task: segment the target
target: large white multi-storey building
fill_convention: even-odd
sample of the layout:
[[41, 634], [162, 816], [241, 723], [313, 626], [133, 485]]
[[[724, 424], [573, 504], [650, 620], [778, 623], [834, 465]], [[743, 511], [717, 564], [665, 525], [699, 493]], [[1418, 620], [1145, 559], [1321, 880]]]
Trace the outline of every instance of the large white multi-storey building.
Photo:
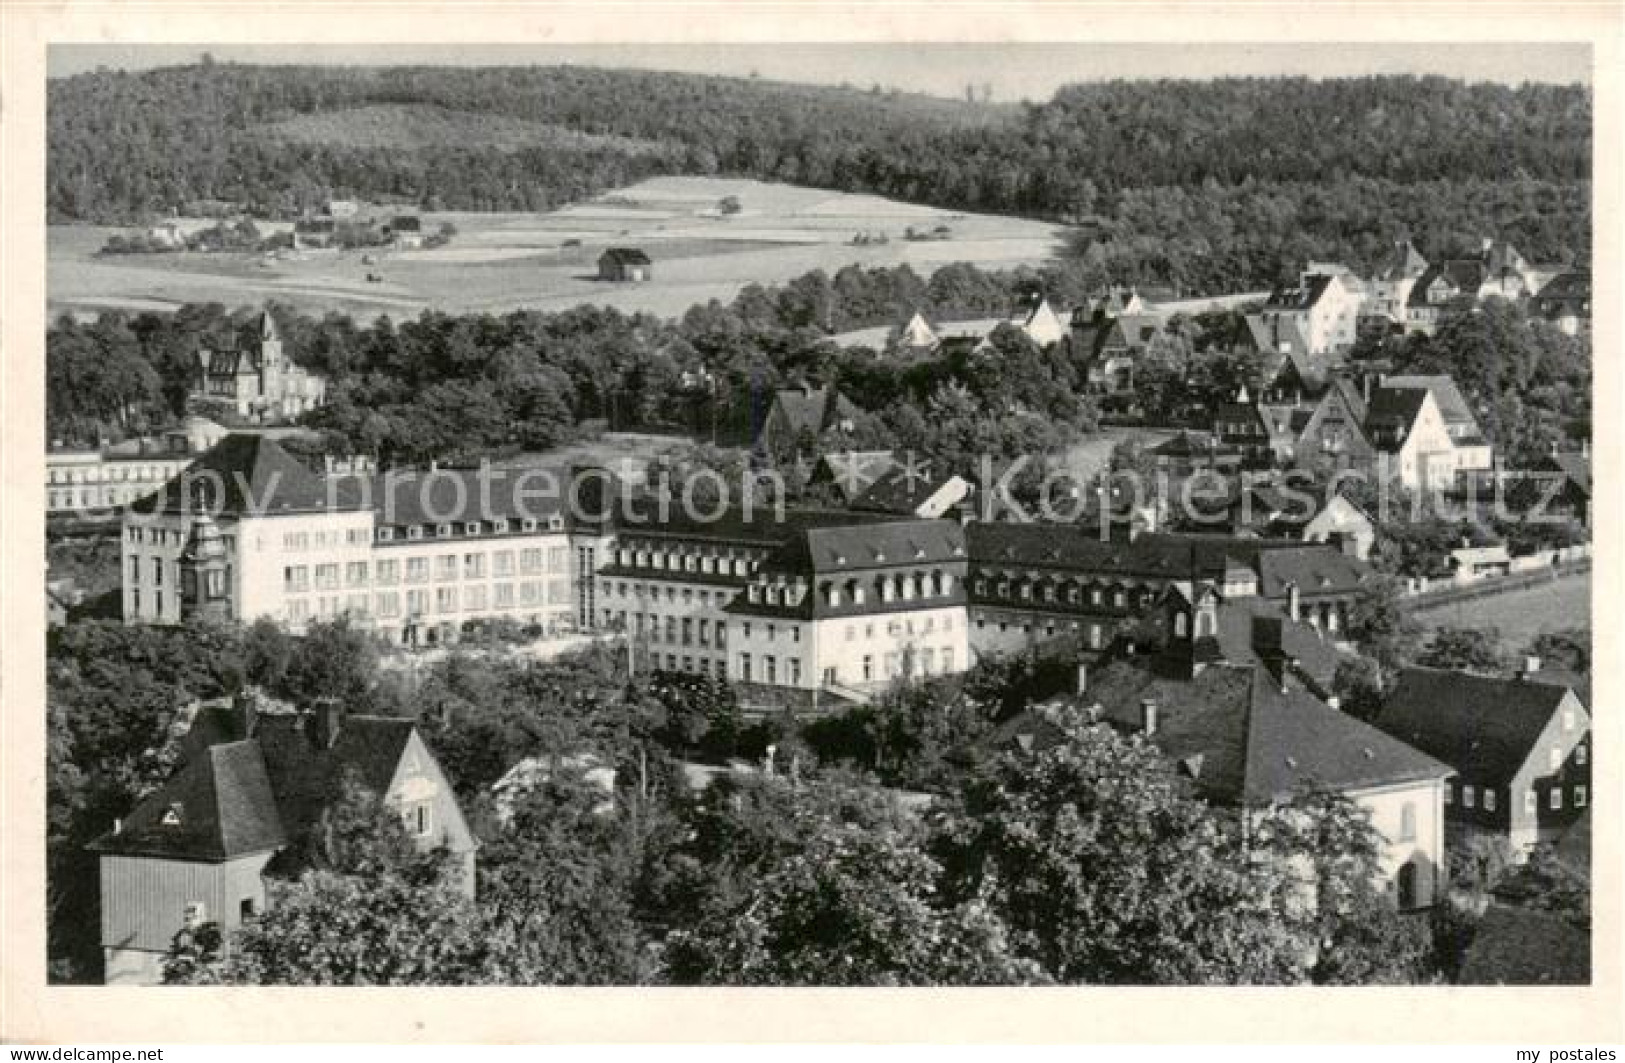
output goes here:
[[[233, 434], [153, 495], [129, 507], [123, 523], [123, 616], [130, 622], [179, 623], [195, 610], [246, 623], [265, 617], [298, 632], [313, 620], [347, 615], [403, 643], [418, 644], [453, 638], [467, 622], [506, 618], [553, 633], [573, 627], [572, 559], [558, 490], [516, 473], [439, 470], [410, 474], [318, 476], [269, 439]], [[203, 561], [195, 547], [201, 512], [209, 514], [221, 547], [214, 584], [223, 590], [217, 599], [191, 601], [180, 592], [189, 579], [201, 588], [212, 582], [189, 570]]]

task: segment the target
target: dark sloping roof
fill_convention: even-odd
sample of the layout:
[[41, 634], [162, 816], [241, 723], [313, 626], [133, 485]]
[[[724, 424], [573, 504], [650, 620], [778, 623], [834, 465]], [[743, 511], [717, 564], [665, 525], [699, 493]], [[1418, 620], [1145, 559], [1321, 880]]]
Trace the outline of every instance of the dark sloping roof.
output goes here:
[[1429, 265], [1411, 240], [1396, 241], [1390, 253], [1376, 268], [1377, 279], [1388, 280], [1419, 276], [1427, 270]]
[[338, 474], [330, 478], [343, 485], [347, 497], [364, 501], [378, 514], [377, 526], [433, 526], [442, 522], [458, 525], [468, 522], [533, 519], [544, 522], [562, 513], [572, 490], [571, 469], [529, 466], [523, 468], [441, 469], [368, 475]]
[[130, 505], [134, 512], [183, 512], [199, 509], [199, 498], [183, 496], [187, 490], [204, 492], [203, 506], [218, 515], [237, 516], [362, 509], [365, 505], [342, 479], [325, 479], [312, 472], [270, 438], [262, 435], [236, 433], [229, 435], [156, 492]]
[[1534, 751], [1535, 744], [1568, 693], [1567, 687], [1523, 679], [1493, 677], [1425, 668], [1405, 668], [1375, 723], [1384, 730], [1450, 765], [1464, 776], [1489, 785], [1508, 785]]
[[916, 519], [886, 522], [859, 527], [841, 526], [807, 529], [799, 538], [811, 571], [821, 574], [913, 564], [928, 564], [966, 559], [965, 530], [956, 521], [937, 519]]
[[1305, 310], [1313, 307], [1325, 293], [1334, 278], [1328, 274], [1315, 274], [1302, 278], [1299, 284], [1279, 285], [1271, 293], [1266, 303], [1266, 310]]
[[775, 395], [775, 404], [784, 418], [787, 430], [794, 436], [804, 431], [816, 436], [842, 419], [850, 419], [862, 412], [832, 386], [795, 388], [779, 390]]
[[420, 232], [422, 228], [421, 217], [410, 215], [393, 217], [388, 227], [394, 232]]
[[216, 860], [278, 849], [288, 841], [258, 743], [239, 741], [211, 746], [192, 758], [156, 792], [136, 805], [117, 832], [100, 837], [90, 847], [101, 852]]
[[1557, 274], [1542, 287], [1536, 296], [1537, 300], [1545, 302], [1583, 303], [1590, 301], [1592, 294], [1592, 278], [1589, 270], [1567, 270]]
[[620, 247], [610, 247], [605, 250], [600, 257], [600, 262], [608, 261], [613, 264], [630, 265], [646, 265], [651, 264], [651, 260], [647, 253], [640, 248]]
[[1562, 473], [1576, 486], [1589, 495], [1592, 489], [1591, 478], [1591, 462], [1589, 454], [1571, 451], [1557, 451], [1544, 456], [1540, 461], [1540, 466], [1548, 470]]
[[1559, 914], [1495, 902], [1486, 910], [1465, 956], [1457, 981], [1464, 985], [1581, 985], [1591, 983], [1590, 934]]
[[934, 471], [929, 465], [911, 475], [907, 467], [892, 466], [850, 503], [854, 509], [895, 514], [914, 514], [919, 506], [945, 486], [956, 474], [945, 466], [939, 464]]
[[1446, 423], [1472, 423], [1476, 425], [1476, 420], [1469, 404], [1453, 378], [1447, 375], [1396, 375], [1383, 378], [1383, 388], [1423, 388], [1432, 393]]

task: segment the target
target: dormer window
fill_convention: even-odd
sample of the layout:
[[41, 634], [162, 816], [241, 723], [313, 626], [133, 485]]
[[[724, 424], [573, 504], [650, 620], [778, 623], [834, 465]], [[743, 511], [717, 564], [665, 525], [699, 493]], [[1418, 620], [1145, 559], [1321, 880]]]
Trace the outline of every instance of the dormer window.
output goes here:
[[392, 541], [395, 530], [391, 527], [379, 527], [376, 532], [376, 536], [379, 541]]
[[537, 528], [537, 521], [534, 519], [525, 519], [522, 524], [523, 531], [528, 532], [534, 532]]
[[162, 826], [177, 827], [182, 826], [183, 807], [179, 802], [169, 804], [161, 819]]
[[453, 525], [446, 523], [442, 523], [437, 526], [437, 536], [444, 538], [449, 537], [453, 534]]
[[564, 520], [562, 516], [558, 515], [552, 515], [548, 521], [548, 526], [549, 530], [556, 531], [563, 530], [564, 526]]
[[424, 526], [414, 525], [408, 528], [408, 539], [413, 540], [419, 540], [423, 538]]
[[510, 523], [508, 519], [504, 518], [494, 521], [493, 526], [494, 533], [504, 533], [508, 532]]
[[464, 532], [468, 535], [478, 535], [482, 526], [477, 522], [467, 522], [464, 526]]

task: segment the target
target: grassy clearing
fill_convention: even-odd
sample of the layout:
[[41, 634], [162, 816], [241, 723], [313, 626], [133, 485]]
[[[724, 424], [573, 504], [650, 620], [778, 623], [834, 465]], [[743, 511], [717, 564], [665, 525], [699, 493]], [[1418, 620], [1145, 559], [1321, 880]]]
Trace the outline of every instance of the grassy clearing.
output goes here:
[[[399, 318], [430, 308], [451, 312], [567, 309], [585, 302], [674, 316], [711, 299], [730, 301], [746, 284], [779, 284], [812, 270], [911, 264], [924, 275], [957, 260], [995, 268], [1044, 263], [1059, 247], [1059, 229], [1045, 222], [943, 211], [874, 197], [740, 179], [671, 177], [651, 180], [548, 214], [426, 214], [430, 231], [449, 221], [459, 234], [442, 249], [370, 252], [376, 262], [364, 263], [360, 252], [312, 252], [299, 259], [264, 261], [250, 254], [96, 256], [112, 229], [93, 227], [53, 227], [49, 233], [48, 300], [53, 311], [208, 301], [242, 306], [277, 297], [313, 314], [337, 309], [366, 319], [384, 313]], [[607, 284], [595, 280], [596, 260], [605, 246], [643, 246], [654, 260], [654, 280], [640, 284]], [[934, 242], [907, 242], [904, 230], [948, 224], [953, 239]], [[890, 243], [854, 246], [851, 239], [858, 233], [885, 233]], [[725, 195], [739, 198], [740, 213], [724, 217], [716, 207]]]
[[1471, 600], [1415, 614], [1424, 627], [1496, 628], [1499, 632], [1504, 649], [1519, 650], [1541, 632], [1591, 626], [1591, 573], [1579, 573], [1526, 589]]

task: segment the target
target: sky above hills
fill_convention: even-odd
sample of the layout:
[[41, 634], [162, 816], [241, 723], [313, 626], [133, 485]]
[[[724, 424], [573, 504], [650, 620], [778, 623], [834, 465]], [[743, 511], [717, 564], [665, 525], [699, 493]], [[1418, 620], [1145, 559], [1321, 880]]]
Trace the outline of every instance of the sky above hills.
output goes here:
[[51, 77], [108, 67], [134, 70], [195, 62], [205, 50], [221, 61], [271, 63], [478, 65], [555, 64], [653, 69], [813, 83], [884, 87], [948, 97], [964, 96], [967, 85], [990, 89], [993, 102], [1046, 101], [1061, 84], [1089, 80], [1247, 76], [1343, 77], [1382, 74], [1436, 74], [1473, 81], [1579, 83], [1591, 82], [1591, 48], [1583, 43], [1360, 44], [1356, 43], [1116, 43], [1083, 42], [1030, 44], [763, 44], [665, 45], [661, 44], [505, 45], [250, 45], [90, 44], [52, 45], [48, 58]]

